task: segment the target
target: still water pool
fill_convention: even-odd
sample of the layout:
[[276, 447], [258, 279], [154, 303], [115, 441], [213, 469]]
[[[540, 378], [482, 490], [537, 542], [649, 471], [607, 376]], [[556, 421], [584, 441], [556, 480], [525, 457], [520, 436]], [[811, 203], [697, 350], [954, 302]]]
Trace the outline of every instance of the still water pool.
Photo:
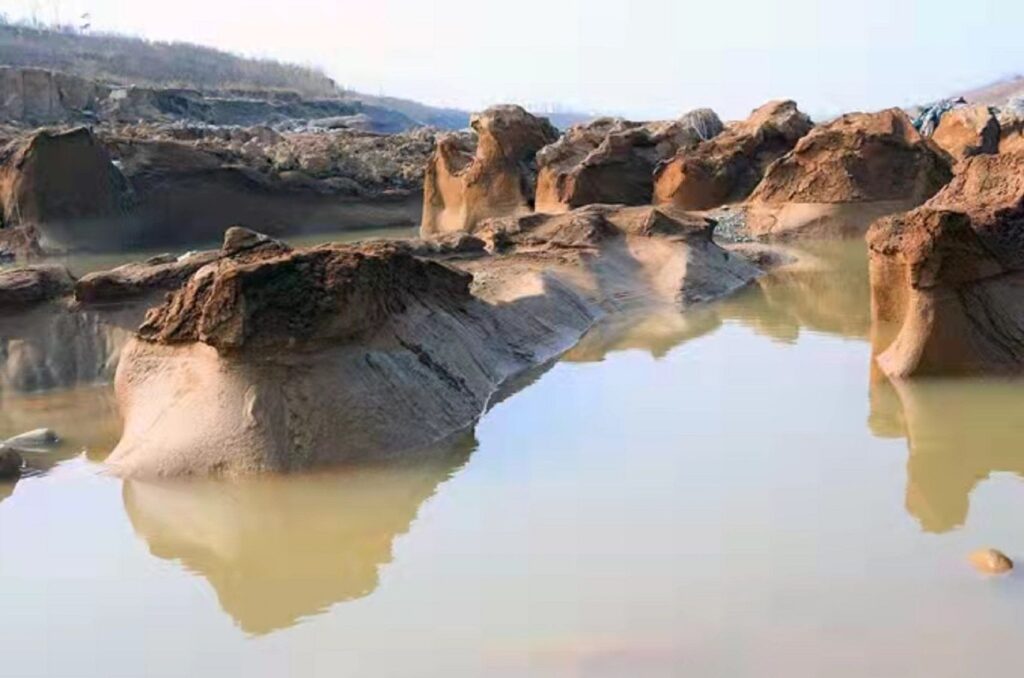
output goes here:
[[54, 457], [32, 458], [34, 472], [14, 485], [0, 486], [0, 675], [7, 676], [740, 676], [959, 676], [1014, 671], [1024, 658], [1024, 577], [984, 579], [966, 564], [970, 550], [991, 544], [1024, 559], [1024, 384], [995, 380], [928, 381], [895, 388], [871, 370], [866, 262], [861, 243], [818, 248], [827, 270], [772, 276], [729, 300], [683, 314], [663, 313], [602, 326], [531, 385], [496, 406], [468, 436], [428, 459], [299, 476], [238, 481], [123, 482], [104, 473], [101, 461], [119, 435], [110, 387], [86, 387], [34, 396], [4, 395], [0, 405], [0, 438], [44, 425], [63, 432], [68, 442]]

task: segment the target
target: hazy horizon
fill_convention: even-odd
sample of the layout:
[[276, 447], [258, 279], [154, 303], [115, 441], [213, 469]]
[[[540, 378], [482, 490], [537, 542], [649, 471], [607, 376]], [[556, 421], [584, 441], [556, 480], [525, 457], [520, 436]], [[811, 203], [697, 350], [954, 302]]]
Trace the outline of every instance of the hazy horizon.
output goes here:
[[[194, 42], [250, 56], [275, 58], [319, 67], [344, 87], [368, 93], [410, 98], [429, 104], [474, 110], [498, 102], [626, 115], [636, 118], [672, 117], [696, 107], [710, 106], [727, 118], [741, 117], [768, 98], [792, 98], [813, 115], [920, 103], [1014, 75], [1024, 63], [1024, 44], [1015, 39], [1016, 26], [1024, 19], [1024, 5], [1002, 0], [981, 0], [967, 9], [946, 0], [891, 5], [887, 0], [865, 0], [855, 8], [840, 9], [810, 0], [769, 0], [703, 4], [665, 0], [636, 0], [628, 6], [603, 2], [523, 0], [517, 4], [483, 6], [460, 0], [378, 0], [368, 3], [298, 0], [288, 3], [233, 0], [124, 3], [119, 0], [1, 0], [0, 10], [10, 18], [75, 24], [86, 11], [94, 31], [125, 33], [155, 40]], [[983, 50], [966, 40], [962, 36], [983, 37]]]

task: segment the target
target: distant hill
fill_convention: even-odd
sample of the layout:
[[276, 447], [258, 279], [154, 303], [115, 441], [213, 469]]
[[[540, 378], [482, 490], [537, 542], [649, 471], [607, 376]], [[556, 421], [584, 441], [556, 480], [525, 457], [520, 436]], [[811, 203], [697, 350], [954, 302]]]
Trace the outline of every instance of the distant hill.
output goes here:
[[319, 70], [270, 60], [245, 58], [215, 49], [190, 44], [157, 42], [119, 35], [89, 34], [12, 24], [0, 24], [0, 64], [21, 67], [39, 67], [112, 83], [171, 88], [263, 90], [290, 90], [310, 98], [334, 97], [341, 93], [335, 82]]
[[[431, 106], [403, 98], [370, 95], [343, 89], [320, 69], [265, 59], [248, 58], [213, 48], [181, 42], [162, 42], [115, 34], [81, 33], [69, 27], [47, 27], [5, 22], [0, 14], [0, 65], [41, 68], [75, 75], [113, 85], [130, 85], [158, 88], [181, 88], [209, 92], [227, 92], [233, 95], [257, 92], [294, 92], [307, 99], [337, 99], [361, 103], [370, 108], [393, 112], [418, 124], [445, 129], [462, 129], [469, 125], [469, 112], [461, 109]], [[593, 115], [570, 112], [544, 113], [559, 128], [591, 119]]]
[[1016, 75], [964, 92], [960, 92], [957, 96], [962, 96], [970, 103], [984, 104], [996, 106], [1003, 105], [1011, 98], [1024, 95], [1024, 76]]

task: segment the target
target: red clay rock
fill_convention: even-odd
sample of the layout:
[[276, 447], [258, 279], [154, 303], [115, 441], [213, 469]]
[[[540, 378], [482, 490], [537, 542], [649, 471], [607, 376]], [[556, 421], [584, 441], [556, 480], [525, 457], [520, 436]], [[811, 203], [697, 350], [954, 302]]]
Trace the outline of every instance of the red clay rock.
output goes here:
[[655, 171], [654, 201], [658, 204], [671, 204], [683, 209], [704, 210], [745, 199], [757, 185], [766, 169], [772, 162], [790, 150], [813, 127], [810, 119], [798, 110], [794, 101], [774, 101], [756, 109], [747, 120], [729, 125], [721, 134], [690, 149], [683, 148], [671, 159], [662, 163]]
[[942, 116], [939, 124], [931, 138], [939, 146], [957, 160], [980, 154], [993, 154], [999, 152], [1000, 125], [990, 106], [978, 105], [980, 106], [964, 106], [952, 109]]
[[771, 166], [749, 200], [748, 227], [756, 237], [837, 236], [861, 234], [878, 217], [911, 208], [928, 199], [951, 178], [950, 159], [941, 149], [918, 133], [905, 113], [897, 108], [875, 113], [852, 113], [817, 127], [797, 143], [793, 150]]
[[442, 137], [428, 163], [424, 179], [424, 200], [421, 232], [426, 235], [469, 230], [484, 218], [522, 214], [533, 210], [536, 179], [535, 156], [539, 150], [557, 139], [557, 132], [547, 119], [532, 116], [519, 106], [495, 106], [471, 117], [471, 125], [477, 136], [476, 148], [464, 135], [453, 134]]
[[879, 220], [868, 233], [874, 319], [879, 322], [900, 324], [899, 332], [889, 347], [877, 346], [879, 366], [891, 377], [904, 377], [927, 374], [1020, 372], [1024, 365], [1024, 160], [1022, 153], [1001, 155], [982, 155], [967, 159], [952, 182], [926, 203], [913, 211]]

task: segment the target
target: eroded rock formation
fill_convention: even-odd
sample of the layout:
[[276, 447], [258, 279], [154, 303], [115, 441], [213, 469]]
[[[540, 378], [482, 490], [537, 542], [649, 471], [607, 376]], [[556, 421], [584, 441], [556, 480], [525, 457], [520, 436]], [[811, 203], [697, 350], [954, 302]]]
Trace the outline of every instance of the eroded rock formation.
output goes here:
[[875, 218], [914, 207], [928, 199], [951, 179], [950, 160], [946, 154], [916, 131], [907, 115], [899, 109], [889, 109], [878, 113], [852, 113], [817, 127], [799, 141], [791, 151], [772, 165], [750, 198], [747, 219], [751, 234], [760, 237], [774, 237], [862, 234]]
[[889, 376], [902, 377], [926, 374], [993, 372], [1017, 372], [1024, 368], [1024, 236], [1024, 154], [978, 155], [965, 161], [951, 183], [922, 206], [910, 212], [882, 219], [873, 225], [867, 237], [870, 251], [873, 317], [876, 321], [900, 326], [895, 339], [876, 359]]
[[434, 152], [428, 162], [424, 179], [424, 200], [421, 227], [423, 233], [429, 235], [469, 230], [486, 218], [528, 213], [533, 209], [536, 184], [536, 155], [539, 150], [557, 139], [557, 132], [547, 119], [533, 116], [518, 106], [506, 105], [493, 107], [471, 117], [471, 126], [476, 135], [476, 146], [465, 134], [450, 134], [439, 139]]
[[684, 209], [703, 210], [745, 199], [757, 185], [768, 165], [791, 149], [813, 127], [810, 119], [798, 110], [794, 101], [777, 101], [768, 103], [754, 111], [747, 120], [731, 124], [719, 135], [692, 148], [683, 147], [673, 158], [662, 163], [655, 172], [654, 201], [659, 204], [671, 204]]
[[689, 113], [678, 120], [644, 123], [638, 123], [615, 118], [601, 118], [592, 122], [573, 126], [558, 141], [543, 148], [536, 157], [539, 168], [536, 195], [536, 209], [541, 212], [556, 213], [595, 203], [636, 205], [649, 204], [652, 200], [654, 184], [653, 172], [658, 163], [673, 156], [681, 148], [691, 149], [699, 143], [717, 136], [723, 128], [716, 114], [708, 109], [700, 109]]
[[129, 189], [124, 178], [113, 164], [106, 148], [85, 127], [64, 131], [44, 129], [13, 141], [0, 151], [0, 226], [7, 228], [17, 226], [33, 226], [39, 229], [45, 241], [59, 246], [68, 243], [85, 243], [103, 236], [106, 231], [117, 228], [116, 222], [124, 215]]
[[961, 106], [947, 112], [941, 117], [940, 122], [931, 138], [939, 146], [957, 160], [980, 154], [992, 154], [998, 152], [1000, 140], [1000, 125], [991, 108], [983, 105], [977, 106]]
[[480, 224], [471, 238], [460, 237], [439, 245], [382, 242], [295, 250], [276, 245], [245, 250], [206, 265], [162, 305], [150, 311], [136, 338], [124, 350], [115, 383], [125, 422], [124, 435], [108, 462], [125, 475], [238, 474], [255, 471], [282, 471], [409, 452], [470, 427], [509, 380], [569, 349], [598, 318], [610, 311], [646, 303], [686, 304], [711, 299], [742, 287], [760, 272], [743, 258], [729, 254], [711, 242], [711, 222], [646, 207], [622, 208], [594, 206], [570, 213], [493, 219]]

